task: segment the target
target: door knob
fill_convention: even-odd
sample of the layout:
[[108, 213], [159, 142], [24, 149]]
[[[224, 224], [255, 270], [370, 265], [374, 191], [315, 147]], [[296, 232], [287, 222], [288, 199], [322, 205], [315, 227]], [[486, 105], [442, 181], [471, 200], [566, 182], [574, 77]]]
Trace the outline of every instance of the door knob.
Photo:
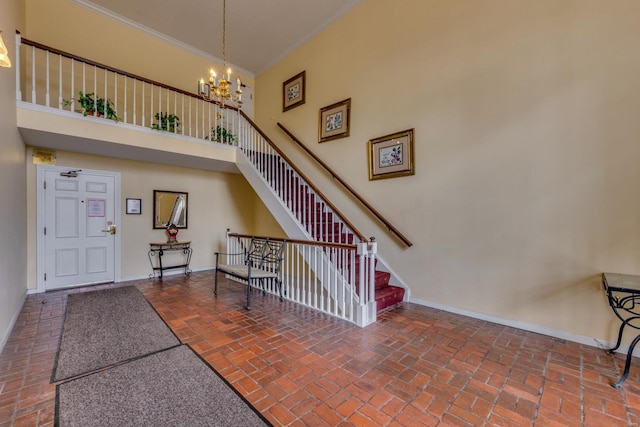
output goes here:
[[113, 235], [117, 234], [116, 233], [116, 227], [115, 225], [111, 225], [105, 230], [100, 230], [103, 232], [107, 232]]

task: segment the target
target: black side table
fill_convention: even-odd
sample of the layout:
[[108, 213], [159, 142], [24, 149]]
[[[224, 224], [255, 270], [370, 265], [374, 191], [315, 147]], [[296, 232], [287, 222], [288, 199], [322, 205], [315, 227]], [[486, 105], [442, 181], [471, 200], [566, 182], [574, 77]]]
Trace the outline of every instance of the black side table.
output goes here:
[[[640, 281], [640, 276], [612, 273], [603, 273], [603, 283], [608, 299], [609, 304], [617, 317], [622, 321], [619, 331], [617, 341], [615, 346], [607, 350], [608, 353], [612, 354], [620, 347], [624, 330], [626, 326], [640, 331]], [[633, 350], [640, 340], [640, 332], [636, 336], [632, 341], [627, 352], [625, 367], [623, 374], [617, 382], [611, 385], [615, 388], [619, 388], [622, 383], [627, 379], [629, 373]]]
[[[159, 271], [159, 278], [162, 279], [164, 270], [184, 268], [184, 274], [187, 275], [191, 273], [189, 267], [192, 250], [190, 246], [191, 241], [178, 242], [149, 243], [150, 249], [148, 255], [153, 272], [149, 277], [154, 277], [156, 271]], [[181, 251], [184, 255], [183, 260], [184, 262], [180, 264], [170, 265], [163, 265], [162, 259], [166, 252], [171, 252], [174, 251]], [[157, 266], [154, 259], [157, 252]]]

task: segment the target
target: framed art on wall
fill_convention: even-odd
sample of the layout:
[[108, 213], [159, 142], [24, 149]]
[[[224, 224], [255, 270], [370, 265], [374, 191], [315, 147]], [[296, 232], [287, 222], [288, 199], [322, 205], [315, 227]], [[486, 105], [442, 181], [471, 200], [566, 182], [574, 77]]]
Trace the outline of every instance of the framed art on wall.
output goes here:
[[388, 178], [411, 175], [415, 175], [414, 158], [414, 129], [410, 129], [370, 140], [368, 144], [369, 172], [369, 180]]
[[301, 105], [305, 103], [306, 79], [306, 72], [304, 71], [289, 79], [283, 83], [283, 112], [284, 112]]
[[350, 122], [351, 98], [344, 100], [320, 109], [319, 126], [319, 142], [324, 142], [340, 138], [348, 137], [350, 130]]

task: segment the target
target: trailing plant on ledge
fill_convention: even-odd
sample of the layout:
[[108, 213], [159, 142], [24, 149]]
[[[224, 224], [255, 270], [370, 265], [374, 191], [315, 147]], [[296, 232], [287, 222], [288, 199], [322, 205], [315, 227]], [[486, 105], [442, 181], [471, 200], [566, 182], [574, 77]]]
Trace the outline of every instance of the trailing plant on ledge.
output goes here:
[[75, 110], [80, 113], [81, 113], [85, 116], [94, 116], [94, 110], [97, 117], [104, 117], [107, 119], [113, 120], [117, 122], [121, 120], [117, 115], [111, 100], [98, 97], [96, 99], [94, 93], [83, 93], [81, 90], [77, 99], [72, 98], [69, 100], [63, 100], [63, 105], [67, 106], [74, 102], [81, 106], [82, 110]]
[[180, 125], [180, 119], [177, 115], [160, 112], [155, 114], [155, 118], [156, 122], [151, 125], [151, 129], [164, 131], [175, 132], [177, 131]]
[[209, 136], [205, 137], [205, 139], [221, 143], [232, 145], [237, 145], [238, 141], [238, 137], [228, 130], [222, 126], [219, 125], [215, 128], [211, 128], [211, 132]]

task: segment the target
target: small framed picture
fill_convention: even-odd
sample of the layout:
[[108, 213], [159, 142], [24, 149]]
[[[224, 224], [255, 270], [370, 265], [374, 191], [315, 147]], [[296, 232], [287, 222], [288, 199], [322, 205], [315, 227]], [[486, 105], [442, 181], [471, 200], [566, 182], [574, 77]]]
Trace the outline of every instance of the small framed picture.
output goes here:
[[305, 103], [306, 70], [289, 79], [283, 83], [283, 112], [284, 112], [301, 105]]
[[320, 143], [340, 138], [348, 137], [350, 130], [350, 120], [351, 98], [347, 99], [320, 109], [319, 126], [319, 141]]
[[369, 171], [369, 180], [373, 180], [386, 178], [390, 178], [415, 174], [414, 161], [414, 129], [410, 129], [370, 140], [368, 143]]
[[141, 199], [127, 198], [126, 201], [126, 214], [135, 214], [140, 215], [141, 213]]

